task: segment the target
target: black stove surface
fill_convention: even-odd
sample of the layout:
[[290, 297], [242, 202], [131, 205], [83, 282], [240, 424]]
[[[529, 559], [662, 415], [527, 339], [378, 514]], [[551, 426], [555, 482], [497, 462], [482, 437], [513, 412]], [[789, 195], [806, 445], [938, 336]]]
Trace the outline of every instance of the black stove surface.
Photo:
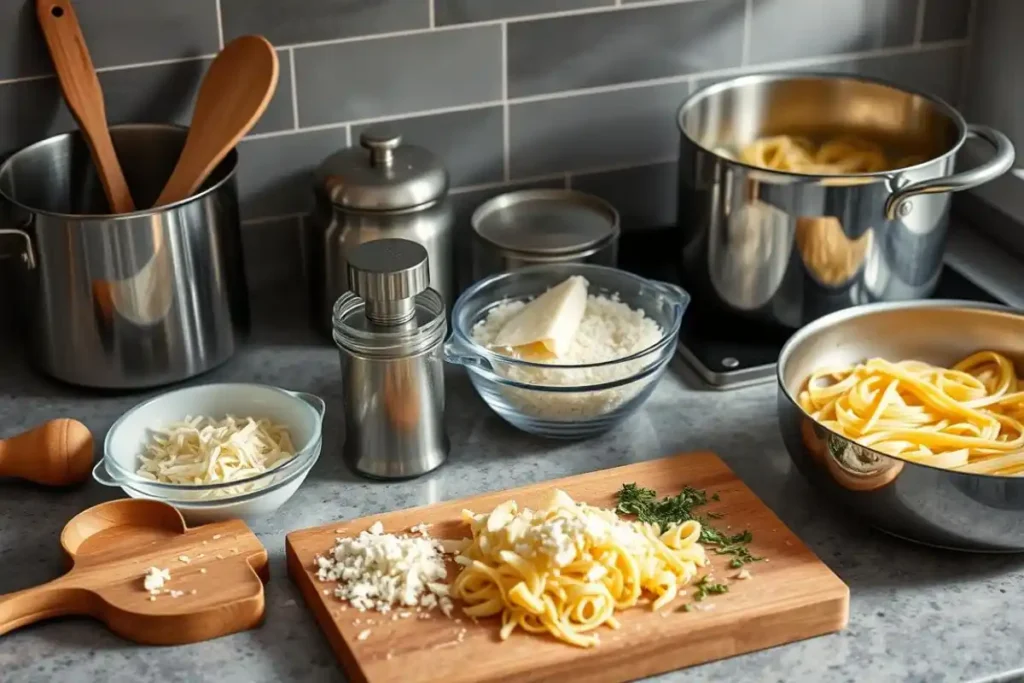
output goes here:
[[[679, 353], [704, 382], [715, 388], [734, 388], [772, 379], [774, 368], [781, 348], [793, 333], [792, 329], [739, 317], [694, 298], [685, 316], [680, 334]], [[620, 240], [619, 267], [645, 277], [680, 284], [679, 251], [675, 228], [656, 228], [624, 232]], [[1002, 302], [946, 264], [933, 298], [959, 299], [995, 303]]]

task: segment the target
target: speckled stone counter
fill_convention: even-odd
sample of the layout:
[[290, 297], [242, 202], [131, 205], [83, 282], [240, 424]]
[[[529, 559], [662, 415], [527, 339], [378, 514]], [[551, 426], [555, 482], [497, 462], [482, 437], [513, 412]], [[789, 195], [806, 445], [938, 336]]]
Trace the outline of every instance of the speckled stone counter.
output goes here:
[[[326, 398], [329, 413], [322, 457], [300, 490], [274, 517], [251, 524], [272, 557], [266, 620], [260, 629], [186, 647], [150, 648], [127, 643], [86, 618], [48, 622], [0, 638], [0, 680], [8, 683], [51, 680], [75, 682], [199, 681], [236, 682], [345, 680], [325, 640], [287, 577], [284, 561], [284, 535], [290, 530], [655, 458], [686, 450], [713, 449], [852, 589], [850, 624], [844, 632], [660, 676], [656, 681], [920, 682], [1016, 680], [1024, 674], [1024, 617], [1024, 556], [966, 555], [918, 547], [867, 529], [816, 495], [790, 465], [776, 426], [773, 384], [720, 394], [694, 388], [684, 369], [675, 364], [642, 411], [606, 437], [578, 444], [539, 440], [515, 431], [489, 412], [459, 371], [449, 375], [451, 459], [434, 475], [404, 483], [371, 483], [352, 477], [340, 460], [338, 360], [334, 348], [306, 331], [301, 319], [278, 313], [295, 302], [262, 302], [252, 340], [230, 363], [196, 381], [257, 381], [316, 393]], [[80, 510], [121, 493], [91, 482], [78, 490], [57, 492], [6, 481], [0, 485], [0, 593], [27, 587], [61, 572], [58, 537], [65, 522]], [[12, 434], [54, 417], [71, 416], [83, 420], [100, 440], [113, 420], [150, 393], [120, 396], [78, 390], [41, 379], [23, 366], [16, 347], [0, 346], [0, 436]]]

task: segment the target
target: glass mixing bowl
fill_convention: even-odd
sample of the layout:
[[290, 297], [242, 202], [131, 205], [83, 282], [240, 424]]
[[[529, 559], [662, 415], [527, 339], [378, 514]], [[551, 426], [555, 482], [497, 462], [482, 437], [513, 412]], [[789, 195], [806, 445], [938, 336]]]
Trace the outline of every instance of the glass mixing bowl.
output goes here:
[[[679, 286], [645, 279], [621, 270], [589, 264], [553, 264], [524, 268], [492, 276], [475, 284], [458, 298], [452, 313], [453, 334], [445, 346], [446, 360], [466, 367], [475, 390], [498, 415], [523, 431], [553, 438], [587, 438], [609, 430], [637, 410], [652, 393], [676, 347], [681, 321], [691, 297]], [[658, 325], [662, 334], [655, 343], [629, 356], [604, 362], [581, 365], [564, 365], [532, 362], [505, 356], [474, 341], [473, 328], [486, 319], [490, 311], [504, 302], [528, 301], [573, 275], [585, 276], [589, 283], [588, 294], [615, 297], [632, 309], [639, 310]]]

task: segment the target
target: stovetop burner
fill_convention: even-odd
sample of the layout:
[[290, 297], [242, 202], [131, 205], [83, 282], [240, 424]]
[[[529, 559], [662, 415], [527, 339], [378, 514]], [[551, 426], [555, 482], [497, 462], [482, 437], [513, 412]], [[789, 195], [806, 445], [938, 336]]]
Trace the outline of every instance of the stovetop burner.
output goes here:
[[[677, 351], [686, 363], [706, 385], [714, 389], [733, 389], [774, 380], [777, 357], [793, 330], [770, 324], [753, 321], [724, 312], [695, 299], [684, 317]], [[658, 228], [623, 232], [620, 243], [619, 267], [648, 278], [675, 283], [679, 282], [677, 247], [673, 228]], [[971, 281], [948, 264], [943, 269], [934, 297], [997, 303], [1004, 303]]]

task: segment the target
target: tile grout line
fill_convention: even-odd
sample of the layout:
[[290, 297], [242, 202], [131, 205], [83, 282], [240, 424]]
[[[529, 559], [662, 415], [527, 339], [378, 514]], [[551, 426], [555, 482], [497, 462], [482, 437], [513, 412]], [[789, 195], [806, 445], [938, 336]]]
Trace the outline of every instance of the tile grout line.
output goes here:
[[346, 138], [346, 146], [351, 148], [352, 144], [352, 129], [351, 125], [346, 124], [345, 128]]
[[[281, 137], [298, 133], [337, 129], [347, 125], [359, 125], [400, 120], [408, 118], [469, 111], [499, 106], [507, 108], [511, 105], [560, 100], [575, 97], [604, 94], [658, 86], [688, 83], [688, 94], [696, 82], [709, 77], [725, 77], [748, 73], [751, 67], [740, 66], [717, 70], [581, 89], [481, 102], [433, 109], [407, 111], [401, 113], [314, 125], [298, 129], [287, 129], [251, 134], [245, 140]], [[854, 59], [871, 59], [966, 47], [969, 41], [959, 39], [914, 46], [905, 46], [853, 53], [847, 53], [755, 65], [760, 70], [781, 70], [838, 63]]]
[[925, 18], [927, 6], [927, 0], [918, 0], [916, 11], [914, 35], [913, 45], [917, 46], [921, 45], [923, 35]]
[[564, 185], [565, 189], [569, 190], [573, 189], [572, 186], [572, 175], [568, 172], [564, 172]]
[[741, 65], [746, 66], [749, 64], [752, 33], [753, 11], [753, 0], [745, 0], [743, 33], [741, 55]]
[[[971, 68], [975, 59], [975, 53], [977, 49], [977, 16], [979, 0], [971, 0], [968, 10], [967, 27], [967, 36], [968, 46], [961, 64], [962, 71], [958, 97], [959, 101], [953, 104], [963, 112], [969, 88]], [[966, 111], [967, 116], [971, 114]]]
[[430, 28], [435, 28], [436, 24], [436, 20], [434, 0], [427, 0], [428, 8], [428, 23]]
[[510, 179], [511, 171], [510, 148], [510, 108], [508, 98], [508, 53], [507, 22], [502, 22], [501, 27], [501, 87], [503, 138], [503, 178], [506, 182]]
[[293, 130], [300, 130], [299, 117], [299, 113], [297, 95], [296, 65], [296, 58], [294, 49], [288, 47], [289, 58], [291, 94], [290, 92], [293, 118]]
[[223, 50], [224, 44], [224, 37], [222, 13], [221, 0], [215, 0], [216, 18], [217, 22], [218, 40], [219, 48]]

